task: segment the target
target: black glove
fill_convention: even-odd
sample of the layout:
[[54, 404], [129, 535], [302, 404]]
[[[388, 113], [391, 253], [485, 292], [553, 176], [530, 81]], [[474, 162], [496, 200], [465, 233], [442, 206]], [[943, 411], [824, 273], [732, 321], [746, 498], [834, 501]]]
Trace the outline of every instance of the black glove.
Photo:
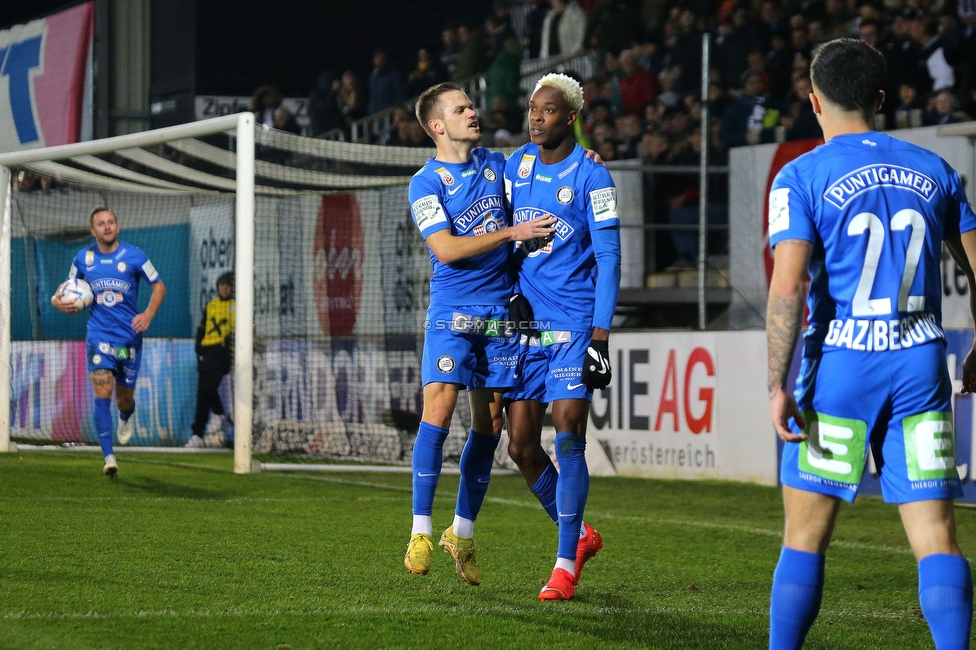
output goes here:
[[533, 310], [528, 300], [521, 294], [516, 293], [510, 298], [508, 306], [509, 318], [514, 324], [514, 328], [518, 333], [533, 336], [537, 336], [538, 332], [530, 325], [534, 320]]
[[582, 380], [589, 390], [604, 389], [610, 384], [612, 377], [608, 346], [608, 341], [591, 340], [587, 352], [582, 371]]

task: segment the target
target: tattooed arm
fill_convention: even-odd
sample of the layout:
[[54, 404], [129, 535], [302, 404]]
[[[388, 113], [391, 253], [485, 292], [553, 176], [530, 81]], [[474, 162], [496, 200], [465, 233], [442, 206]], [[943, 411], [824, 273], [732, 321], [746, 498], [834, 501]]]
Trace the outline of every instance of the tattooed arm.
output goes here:
[[805, 435], [792, 433], [787, 422], [792, 417], [801, 428], [805, 428], [805, 423], [800, 413], [794, 396], [786, 390], [787, 378], [802, 322], [805, 293], [805, 278], [809, 264], [812, 248], [811, 242], [797, 239], [781, 241], [776, 247], [773, 273], [770, 286], [767, 310], [768, 390], [771, 418], [777, 433], [785, 442], [799, 442], [806, 439]]

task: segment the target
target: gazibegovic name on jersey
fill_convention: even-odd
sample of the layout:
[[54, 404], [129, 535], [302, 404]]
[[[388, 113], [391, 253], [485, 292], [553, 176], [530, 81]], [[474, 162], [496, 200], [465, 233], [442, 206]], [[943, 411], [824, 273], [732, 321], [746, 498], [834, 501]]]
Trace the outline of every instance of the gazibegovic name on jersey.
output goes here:
[[[476, 236], [505, 228], [510, 224], [504, 195], [502, 177], [505, 161], [504, 155], [480, 147], [473, 150], [471, 161], [463, 164], [445, 163], [432, 158], [412, 177], [409, 187], [409, 197], [413, 218], [424, 239], [441, 230], [450, 230], [453, 236]], [[513, 292], [514, 276], [509, 259], [510, 249], [507, 245], [478, 256], [443, 265], [430, 250], [433, 273], [430, 283], [430, 304], [436, 306], [491, 305], [506, 305]]]
[[[785, 240], [796, 239], [813, 242], [809, 299], [810, 327], [805, 335], [808, 350], [848, 349], [868, 352], [897, 351], [945, 338], [941, 325], [941, 260], [942, 240], [976, 228], [976, 216], [966, 197], [959, 176], [943, 159], [929, 151], [881, 133], [844, 134], [787, 164], [774, 179], [769, 198], [769, 234], [772, 247]], [[832, 242], [827, 251], [824, 240]]]
[[135, 246], [119, 241], [117, 249], [109, 254], [101, 254], [96, 243], [75, 255], [68, 277], [83, 279], [92, 287], [94, 297], [87, 326], [89, 339], [95, 338], [116, 345], [124, 346], [137, 343], [143, 338], [132, 329], [131, 321], [138, 313], [137, 295], [139, 278], [144, 279], [150, 286], [159, 282], [159, 275], [144, 252]]
[[557, 218], [553, 237], [520, 242], [520, 289], [532, 306], [535, 319], [549, 323], [552, 330], [589, 332], [593, 325], [597, 268], [591, 233], [599, 229], [619, 227], [614, 183], [606, 167], [586, 158], [584, 149], [577, 144], [566, 160], [548, 166], [541, 162], [537, 145], [530, 143], [514, 151], [505, 168], [506, 186], [511, 188], [514, 224], [550, 214]]

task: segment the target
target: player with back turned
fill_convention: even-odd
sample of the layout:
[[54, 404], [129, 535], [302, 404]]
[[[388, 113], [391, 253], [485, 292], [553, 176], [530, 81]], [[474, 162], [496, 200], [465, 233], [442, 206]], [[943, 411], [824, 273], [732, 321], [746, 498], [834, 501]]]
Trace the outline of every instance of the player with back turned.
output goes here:
[[[870, 130], [884, 97], [884, 57], [863, 42], [840, 38], [818, 48], [812, 62], [812, 102], [827, 143], [786, 165], [774, 180], [769, 199], [769, 233], [775, 256], [767, 313], [770, 412], [773, 424], [784, 445], [781, 473], [786, 521], [783, 546], [772, 584], [770, 648], [800, 648], [817, 615], [823, 592], [825, 557], [841, 501], [852, 502], [863, 475], [867, 453], [873, 453], [885, 501], [897, 505], [918, 566], [920, 605], [938, 649], [969, 648], [973, 601], [971, 569], [957, 545], [953, 500], [963, 494], [956, 467], [951, 404], [952, 389], [945, 356], [945, 337], [941, 327], [941, 254], [943, 242], [967, 274], [971, 291], [976, 289], [976, 218], [957, 173], [936, 154]], [[786, 382], [803, 315], [805, 277], [809, 270], [809, 327], [804, 336], [803, 358], [795, 395], [786, 391]], [[976, 390], [976, 352], [970, 352], [963, 365], [963, 391]]]
[[[94, 392], [94, 420], [104, 458], [104, 473], [111, 478], [117, 477], [118, 467], [112, 444], [113, 431], [110, 407], [113, 390], [119, 413], [118, 437], [120, 444], [127, 444], [133, 433], [131, 417], [135, 409], [134, 392], [141, 362], [142, 334], [148, 329], [165, 296], [165, 286], [151, 262], [143, 251], [118, 239], [120, 229], [115, 214], [105, 206], [96, 206], [89, 214], [91, 233], [97, 242], [76, 254], [69, 272], [69, 279], [84, 279], [92, 288], [94, 299], [87, 325], [86, 344], [87, 365]], [[138, 285], [141, 278], [152, 287], [152, 295], [145, 312], [138, 312]], [[78, 307], [62, 302], [57, 291], [51, 299], [52, 306], [65, 313], [77, 313]]]
[[[529, 486], [559, 529], [557, 559], [550, 580], [540, 593], [541, 600], [567, 600], [573, 598], [583, 566], [602, 546], [600, 535], [582, 520], [589, 489], [589, 479], [585, 456], [585, 436], [592, 390], [606, 388], [612, 378], [607, 344], [620, 283], [620, 238], [615, 186], [606, 168], [587, 158], [583, 149], [573, 139], [573, 127], [584, 102], [581, 85], [565, 74], [548, 74], [539, 81], [528, 103], [528, 124], [531, 141], [512, 154], [505, 169], [506, 191], [510, 191], [515, 225], [550, 214], [557, 218], [551, 237], [521, 242], [516, 255], [519, 268], [519, 290], [534, 312], [515, 319], [536, 321], [539, 333], [521, 336], [518, 386], [506, 394], [510, 441], [509, 452]], [[559, 472], [541, 446], [543, 419], [549, 402], [556, 434], [555, 449]]]
[[475, 520], [485, 497], [502, 424], [502, 390], [512, 387], [519, 339], [506, 325], [514, 281], [510, 255], [513, 241], [548, 236], [553, 219], [544, 216], [511, 227], [503, 186], [504, 155], [481, 148], [479, 123], [471, 101], [457, 84], [446, 82], [427, 89], [418, 99], [416, 115], [437, 146], [437, 153], [413, 176], [408, 189], [413, 218], [429, 249], [433, 270], [422, 363], [424, 408], [412, 458], [413, 484], [413, 526], [404, 564], [410, 572], [423, 575], [430, 570], [433, 545], [432, 512], [434, 496], [441, 470], [443, 444], [448, 434], [460, 388], [468, 388], [473, 423], [459, 462], [461, 474], [454, 523], [441, 534], [440, 543], [454, 558], [458, 574], [471, 585], [481, 584], [482, 576], [476, 560], [473, 534]]

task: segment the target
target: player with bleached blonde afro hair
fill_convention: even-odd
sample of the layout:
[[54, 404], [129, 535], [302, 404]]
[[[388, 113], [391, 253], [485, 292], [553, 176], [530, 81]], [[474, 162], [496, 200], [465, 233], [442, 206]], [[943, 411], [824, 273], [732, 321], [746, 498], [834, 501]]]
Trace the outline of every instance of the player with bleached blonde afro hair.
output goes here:
[[583, 88], [576, 80], [567, 75], [559, 73], [549, 73], [542, 77], [536, 84], [533, 94], [543, 87], [547, 86], [552, 87], [562, 92], [570, 108], [579, 114], [583, 110], [584, 100]]

